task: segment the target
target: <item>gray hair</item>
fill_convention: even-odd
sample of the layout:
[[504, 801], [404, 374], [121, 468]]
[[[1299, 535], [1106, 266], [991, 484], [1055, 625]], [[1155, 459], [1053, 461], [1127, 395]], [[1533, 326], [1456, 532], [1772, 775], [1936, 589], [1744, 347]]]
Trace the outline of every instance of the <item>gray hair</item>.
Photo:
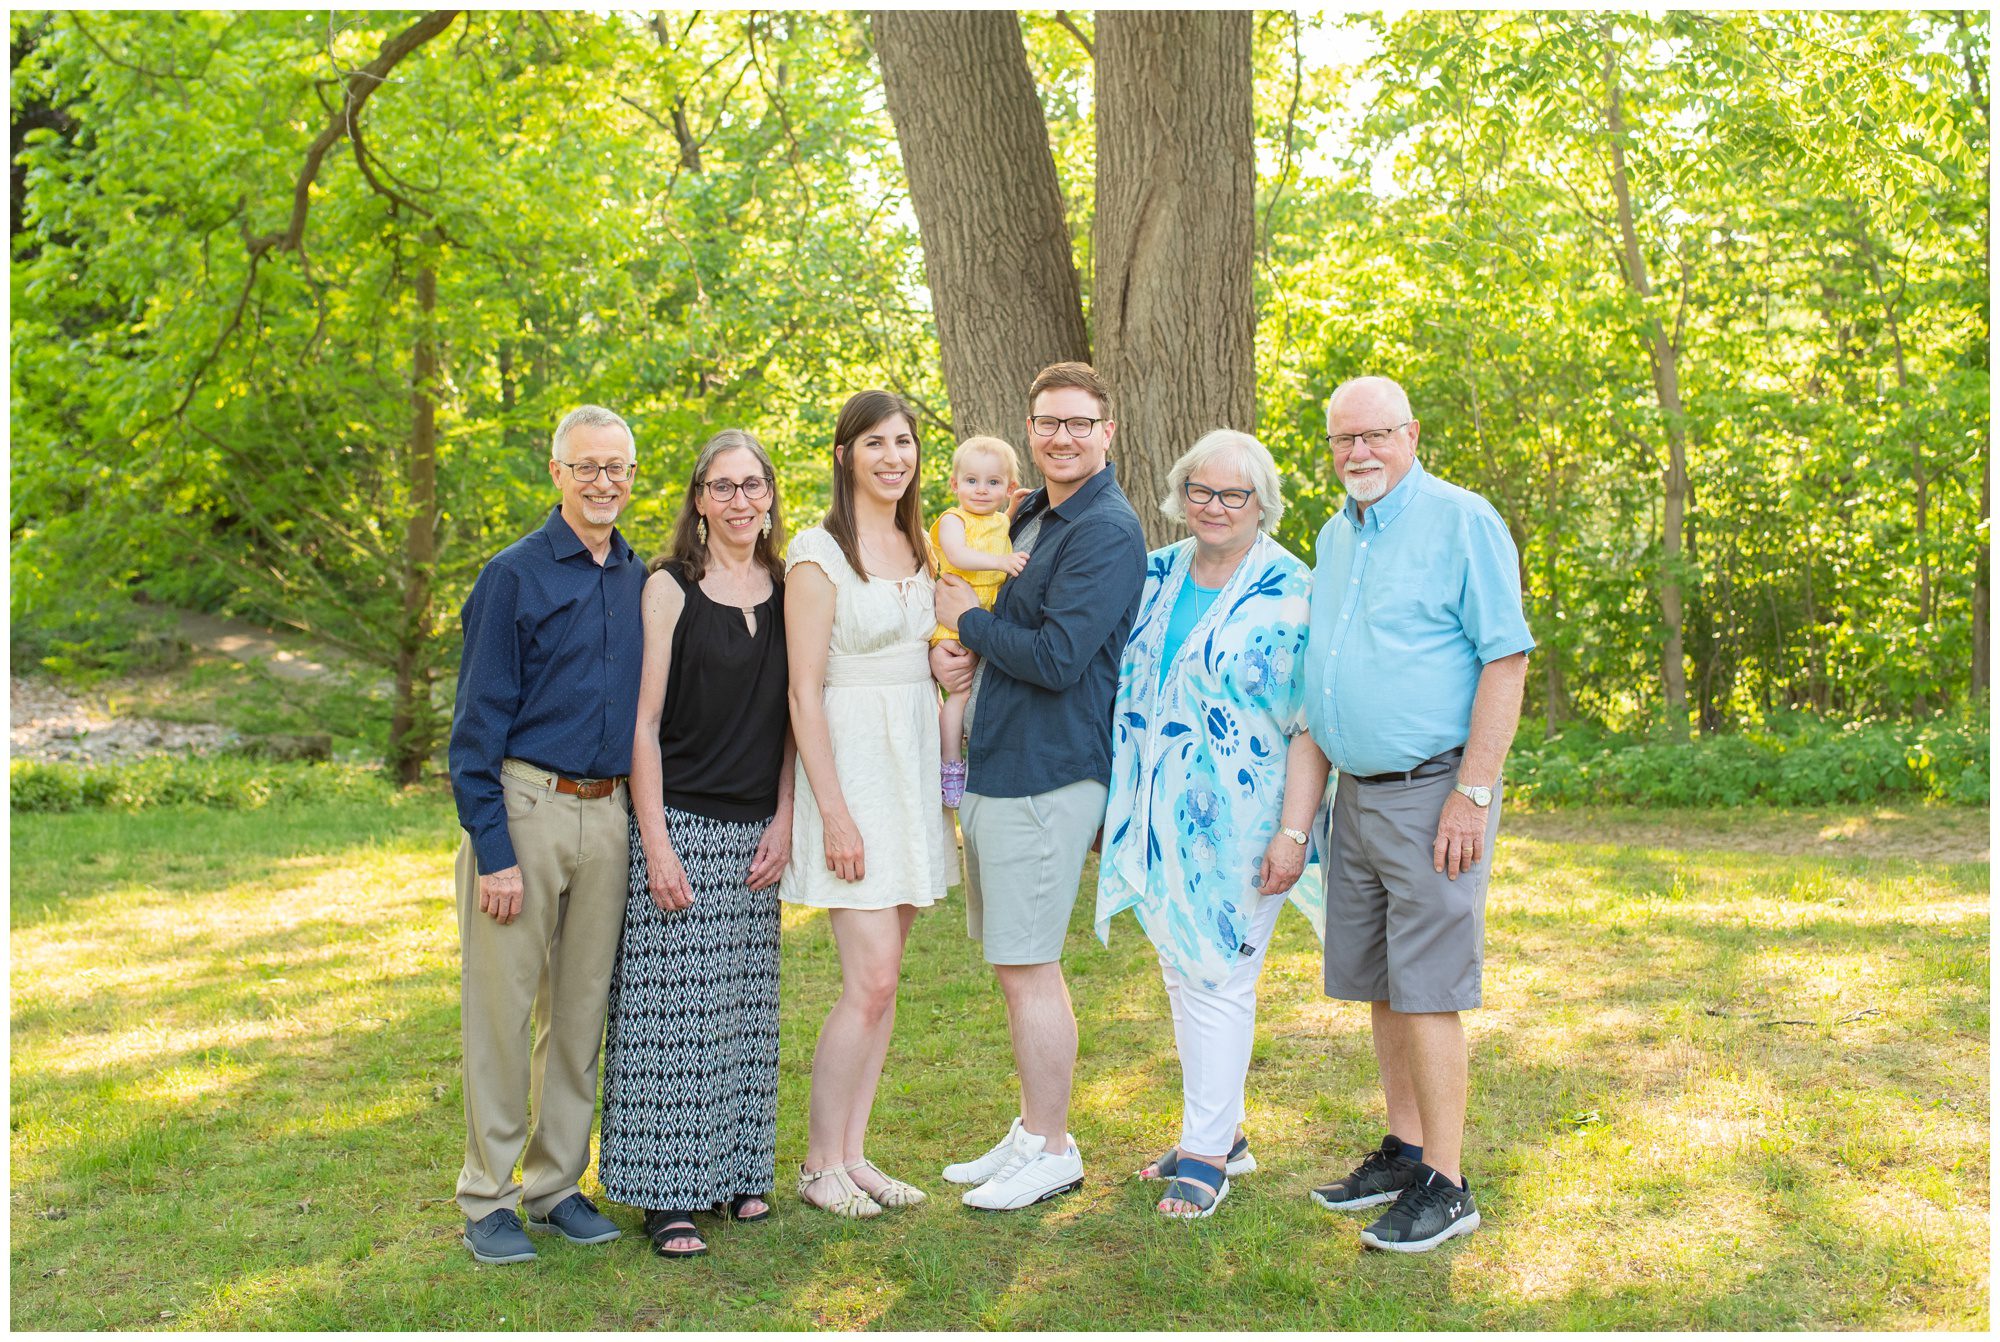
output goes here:
[[1396, 413], [1406, 420], [1415, 418], [1407, 393], [1397, 382], [1385, 376], [1368, 375], [1354, 377], [1338, 385], [1328, 400], [1326, 410], [1329, 421], [1335, 403], [1343, 394], [1351, 389], [1379, 389], [1391, 396], [1397, 405]]
[[1184, 524], [1187, 519], [1182, 487], [1195, 472], [1225, 457], [1239, 463], [1252, 483], [1260, 512], [1259, 529], [1267, 534], [1274, 530], [1285, 509], [1277, 468], [1270, 452], [1255, 436], [1223, 427], [1204, 434], [1170, 469], [1167, 494], [1160, 502], [1160, 513]]
[[624, 432], [632, 452], [636, 456], [636, 441], [627, 422], [612, 410], [593, 404], [584, 404], [568, 412], [559, 423], [552, 437], [551, 457], [563, 461], [561, 454], [567, 437], [572, 430], [581, 427], [616, 427]]

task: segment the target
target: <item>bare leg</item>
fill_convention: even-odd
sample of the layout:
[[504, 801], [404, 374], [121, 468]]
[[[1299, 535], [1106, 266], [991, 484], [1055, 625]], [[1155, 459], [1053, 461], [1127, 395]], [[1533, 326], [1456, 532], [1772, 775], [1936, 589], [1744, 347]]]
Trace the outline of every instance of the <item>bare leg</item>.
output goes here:
[[1371, 1003], [1371, 1020], [1373, 1040], [1386, 1103], [1389, 1131], [1410, 1145], [1425, 1146], [1425, 1131], [1410, 1064], [1409, 1022], [1414, 1018], [1394, 1011], [1385, 1000]]
[[942, 757], [946, 763], [960, 760], [964, 730], [967, 694], [949, 694], [942, 705], [939, 715]]
[[891, 910], [829, 910], [829, 916], [842, 964], [843, 990], [826, 1017], [815, 1051], [809, 1106], [808, 1169], [822, 1169], [858, 1158], [859, 1133], [853, 1142], [857, 1155], [847, 1155], [848, 1129], [858, 1108], [865, 1123], [893, 1025], [895, 999], [904, 937], [914, 910], [906, 906]]
[[1025, 1130], [1045, 1140], [1048, 1151], [1060, 1153], [1066, 1149], [1068, 1112], [1077, 1050], [1076, 1022], [1059, 961], [1033, 965], [1000, 965], [994, 967], [1006, 1000], [1014, 1056], [1022, 1093], [1022, 1116]]
[[1460, 1165], [1469, 1080], [1466, 1044], [1460, 1015], [1455, 1012], [1411, 1014], [1402, 1018], [1407, 1059], [1423, 1133], [1424, 1162], [1454, 1182], [1461, 1177]]
[[[864, 1158], [866, 1132], [893, 1031], [896, 1003], [892, 990], [875, 1050], [863, 1063], [866, 1072], [859, 1078], [843, 1130], [840, 1159], [842, 1163], [851, 1163]], [[898, 978], [902, 954], [917, 913], [915, 906], [900, 905], [893, 912], [897, 915], [893, 948]], [[871, 1171], [855, 1171], [852, 1176], [857, 1184], [872, 1194], [881, 1190], [886, 1182]]]

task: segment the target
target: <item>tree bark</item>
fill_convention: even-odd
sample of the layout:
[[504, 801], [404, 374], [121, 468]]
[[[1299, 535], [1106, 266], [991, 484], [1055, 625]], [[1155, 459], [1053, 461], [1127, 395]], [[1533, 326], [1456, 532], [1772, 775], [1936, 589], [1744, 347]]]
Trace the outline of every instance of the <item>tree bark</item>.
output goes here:
[[[1663, 473], [1662, 558], [1658, 593], [1664, 629], [1662, 644], [1662, 679], [1668, 730], [1673, 739], [1686, 740], [1689, 732], [1684, 641], [1684, 600], [1679, 571], [1689, 488], [1686, 446], [1686, 416], [1679, 385], [1678, 352], [1657, 312], [1648, 306], [1641, 325], [1641, 340], [1650, 362], [1658, 403], [1665, 425], [1669, 460]], [[1604, 56], [1605, 110], [1612, 162], [1611, 179], [1622, 246], [1622, 267], [1627, 286], [1643, 305], [1649, 305], [1654, 293], [1637, 236], [1624, 152], [1627, 129], [1622, 110], [1616, 45], [1606, 26]]]
[[435, 333], [436, 275], [428, 262], [419, 269], [416, 279], [418, 321], [412, 356], [412, 430], [407, 472], [409, 511], [403, 561], [403, 608], [395, 670], [395, 700], [390, 731], [388, 763], [402, 786], [419, 783], [435, 742], [429, 657], [432, 596], [431, 590], [437, 521], [435, 400], [437, 380]]
[[1104, 11], [1097, 15], [1095, 275], [1092, 312], [1100, 370], [1112, 385], [1118, 429], [1114, 447], [1123, 487], [1144, 520], [1149, 544], [1160, 545], [1180, 534], [1157, 510], [1171, 464], [1201, 434], [1218, 426], [1253, 431], [1255, 426], [1253, 257], [1255, 246], [1251, 15], [1249, 11]]
[[1029, 70], [1016, 16], [1012, 11], [879, 11], [873, 17], [874, 40], [920, 232], [956, 439], [987, 433], [1014, 442], [1028, 468], [1026, 390], [1041, 369], [1052, 362], [1089, 359], [1090, 352], [1065, 215], [1043, 113]]

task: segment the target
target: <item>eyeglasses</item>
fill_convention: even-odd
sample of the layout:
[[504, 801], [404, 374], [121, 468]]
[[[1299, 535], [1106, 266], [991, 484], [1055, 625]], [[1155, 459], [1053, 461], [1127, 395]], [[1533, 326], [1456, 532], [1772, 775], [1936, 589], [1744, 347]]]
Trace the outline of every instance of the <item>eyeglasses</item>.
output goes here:
[[1182, 483], [1181, 491], [1188, 503], [1197, 507], [1204, 506], [1210, 502], [1219, 500], [1226, 509], [1240, 510], [1254, 498], [1254, 491], [1236, 488], [1218, 490], [1190, 481]]
[[1330, 450], [1339, 451], [1350, 450], [1358, 439], [1372, 450], [1384, 446], [1394, 434], [1411, 422], [1407, 420], [1393, 427], [1366, 431], [1362, 433], [1326, 434], [1326, 440]]
[[637, 463], [613, 462], [602, 466], [591, 462], [572, 462], [554, 459], [559, 464], [570, 468], [576, 480], [581, 483], [588, 483], [596, 480], [601, 471], [610, 482], [621, 483], [636, 477], [638, 467]]
[[1097, 425], [1108, 421], [1102, 418], [1077, 417], [1061, 418], [1050, 416], [1035, 416], [1029, 421], [1034, 433], [1040, 437], [1052, 437], [1059, 428], [1065, 428], [1073, 438], [1082, 438], [1092, 433]]
[[727, 503], [740, 490], [746, 499], [754, 502], [762, 499], [770, 493], [772, 485], [770, 478], [760, 475], [737, 482], [722, 477], [704, 482], [703, 487], [716, 502]]

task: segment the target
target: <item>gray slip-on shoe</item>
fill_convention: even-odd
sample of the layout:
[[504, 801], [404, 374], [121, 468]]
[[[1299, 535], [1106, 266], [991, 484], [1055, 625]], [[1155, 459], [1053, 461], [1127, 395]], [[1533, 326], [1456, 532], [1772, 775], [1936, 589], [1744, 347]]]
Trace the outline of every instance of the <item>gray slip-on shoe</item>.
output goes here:
[[543, 1217], [530, 1216], [526, 1229], [536, 1233], [557, 1232], [572, 1244], [599, 1244], [619, 1239], [622, 1232], [616, 1224], [603, 1214], [582, 1194], [576, 1193], [565, 1199]]
[[477, 1260], [484, 1263], [503, 1264], [536, 1261], [537, 1254], [514, 1210], [502, 1207], [476, 1222], [468, 1218], [462, 1240]]

